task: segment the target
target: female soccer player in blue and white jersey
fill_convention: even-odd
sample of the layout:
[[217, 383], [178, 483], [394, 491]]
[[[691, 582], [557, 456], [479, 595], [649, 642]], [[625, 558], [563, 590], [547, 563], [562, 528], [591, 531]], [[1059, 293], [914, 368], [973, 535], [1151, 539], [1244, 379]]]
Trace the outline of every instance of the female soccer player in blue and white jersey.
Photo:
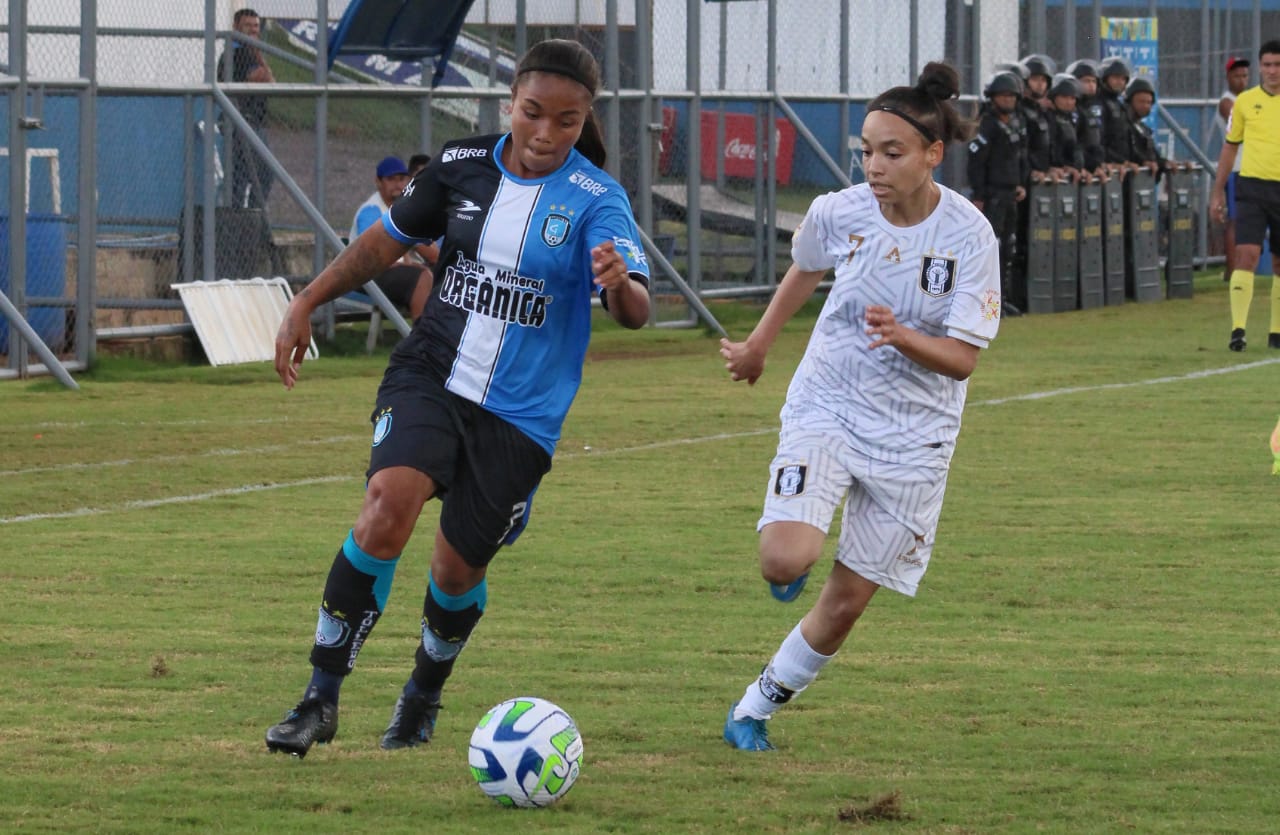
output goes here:
[[380, 744], [389, 750], [427, 742], [433, 732], [443, 684], [487, 605], [486, 568], [500, 546], [514, 541], [527, 522], [532, 494], [549, 468], [563, 421], [579, 386], [590, 330], [592, 297], [597, 294], [613, 319], [628, 328], [642, 328], [649, 315], [648, 268], [626, 192], [603, 170], [604, 146], [591, 107], [601, 82], [598, 64], [585, 48], [573, 41], [549, 40], [533, 46], [516, 66], [510, 133], [450, 142], [406, 188], [400, 200], [293, 299], [276, 339], [275, 366], [286, 388], [293, 388], [310, 338], [310, 315], [316, 307], [362, 285], [415, 245], [443, 237], [434, 290], [410, 334], [394, 351], [378, 392], [366, 496], [359, 516], [334, 560], [326, 581], [311, 655], [312, 677], [299, 704], [265, 734], [268, 749], [304, 756], [313, 743], [331, 740], [337, 729], [339, 689], [385, 606], [397, 562], [428, 499], [442, 499], [414, 668]]
[[835, 564], [814, 606], [783, 641], [775, 656], [729, 711], [724, 730], [725, 741], [743, 750], [771, 750], [765, 723], [779, 707], [808, 686], [837, 651], [880, 586], [914, 597], [929, 561], [970, 374], [998, 328], [1001, 302], [998, 243], [987, 220], [969, 201], [932, 180], [932, 171], [942, 162], [946, 142], [967, 139], [968, 127], [948, 101], [958, 93], [958, 75], [945, 64], [929, 63], [914, 86], [890, 89], [869, 103], [861, 134], [866, 183], [817, 198], [794, 234], [791, 265], [762, 318], [745, 342], [722, 341], [721, 352], [732, 378], [754, 383], [764, 370], [766, 354], [783, 325], [802, 306], [831, 268], [836, 277], [783, 406], [779, 446], [770, 470], [763, 515], [759, 523], [761, 572], [780, 601], [795, 600], [821, 552], [835, 508], [845, 501]]

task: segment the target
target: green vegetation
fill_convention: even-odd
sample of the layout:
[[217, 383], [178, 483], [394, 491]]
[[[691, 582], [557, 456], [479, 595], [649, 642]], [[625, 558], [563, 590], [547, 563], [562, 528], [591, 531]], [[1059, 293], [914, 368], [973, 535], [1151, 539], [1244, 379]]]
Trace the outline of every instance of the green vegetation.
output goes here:
[[[786, 329], [756, 387], [728, 382], [713, 337], [700, 330], [599, 328], [554, 468], [538, 494], [531, 528], [491, 569], [489, 607], [448, 688], [436, 738], [427, 749], [384, 753], [376, 744], [411, 663], [437, 506], [431, 504], [401, 564], [388, 609], [344, 691], [339, 738], [301, 761], [266, 754], [261, 735], [301, 694], [322, 579], [360, 504], [373, 398], [386, 356], [329, 356], [304, 366], [299, 387], [285, 393], [267, 364], [217, 369], [106, 360], [72, 394], [50, 380], [0, 383], [0, 570], [9, 603], [0, 613], [7, 672], [0, 682], [0, 828], [6, 831], [396, 833], [538, 832], [585, 833], [1030, 832], [1273, 833], [1280, 717], [1280, 540], [1268, 437], [1277, 420], [1280, 352], [1265, 349], [1267, 283], [1261, 280], [1246, 354], [1228, 353], [1227, 291], [1217, 275], [1203, 275], [1195, 299], [1008, 320], [974, 376], [933, 562], [917, 600], [883, 592], [825, 674], [773, 722], [774, 753], [744, 756], [719, 740], [725, 711], [817, 593], [787, 607], [772, 601], [757, 573], [755, 529], [784, 390], [814, 321], [815, 304]], [[554, 699], [575, 717], [586, 741], [584, 774], [561, 806], [531, 813], [499, 810], [472, 785], [465, 760], [471, 727], [492, 704], [523, 693]], [[732, 334], [746, 335], [760, 307], [718, 302], [713, 308]]]
[[[332, 96], [329, 102], [328, 120], [330, 132], [336, 137], [377, 140], [391, 147], [417, 147], [420, 140], [421, 107], [418, 102], [400, 98]], [[315, 103], [313, 98], [278, 96], [271, 99], [271, 122], [288, 131], [315, 132]], [[438, 143], [473, 133], [470, 127], [454, 117], [436, 110], [432, 115], [432, 134]], [[273, 72], [278, 82], [308, 84], [314, 82], [314, 71], [283, 60], [273, 60]], [[287, 34], [279, 26], [269, 25], [264, 32], [264, 39], [273, 45], [291, 52], [309, 61], [314, 61], [314, 56], [292, 45]], [[351, 72], [343, 71], [344, 76], [351, 77]], [[360, 81], [371, 87], [370, 82]]]

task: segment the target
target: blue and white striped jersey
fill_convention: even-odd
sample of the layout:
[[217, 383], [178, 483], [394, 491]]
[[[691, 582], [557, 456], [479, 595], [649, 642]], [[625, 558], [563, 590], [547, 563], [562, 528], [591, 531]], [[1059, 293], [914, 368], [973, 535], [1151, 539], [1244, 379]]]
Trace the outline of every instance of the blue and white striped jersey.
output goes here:
[[470, 138], [445, 145], [383, 217], [384, 228], [397, 240], [410, 245], [443, 238], [432, 295], [411, 334], [394, 352], [392, 361], [422, 362], [437, 372], [448, 390], [479, 404], [518, 427], [552, 455], [566, 414], [580, 385], [583, 362], [590, 335], [592, 293], [601, 292], [593, 283], [590, 249], [610, 240], [629, 265], [632, 277], [648, 282], [648, 265], [626, 193], [617, 182], [574, 149], [558, 171], [533, 181], [516, 178], [501, 165], [501, 153], [509, 135]]

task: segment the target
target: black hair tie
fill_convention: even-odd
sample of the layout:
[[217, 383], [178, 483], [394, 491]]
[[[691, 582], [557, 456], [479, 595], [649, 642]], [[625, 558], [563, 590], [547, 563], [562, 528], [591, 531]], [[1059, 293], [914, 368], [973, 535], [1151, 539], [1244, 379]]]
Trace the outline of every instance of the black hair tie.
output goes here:
[[904, 111], [892, 105], [879, 105], [869, 108], [869, 111], [882, 111], [890, 113], [904, 120], [914, 127], [927, 141], [931, 145], [939, 140], [935, 134], [928, 127], [918, 120]]
[[576, 72], [571, 69], [561, 66], [539, 65], [531, 65], [522, 68], [518, 71], [517, 76], [532, 72], [541, 72], [559, 75], [570, 79], [577, 82], [588, 89], [595, 96], [595, 90], [585, 79]]

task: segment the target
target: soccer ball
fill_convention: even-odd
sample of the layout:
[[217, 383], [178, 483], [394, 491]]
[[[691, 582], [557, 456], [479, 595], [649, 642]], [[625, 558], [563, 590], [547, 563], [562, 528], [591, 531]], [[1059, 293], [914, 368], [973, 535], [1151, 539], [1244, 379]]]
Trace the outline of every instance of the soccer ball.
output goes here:
[[574, 784], [580, 772], [583, 744], [574, 721], [564, 710], [549, 701], [535, 697], [519, 697], [502, 702], [488, 711], [479, 722], [471, 737], [468, 759], [471, 773], [482, 791], [503, 806], [530, 808], [549, 806], [562, 798]]

